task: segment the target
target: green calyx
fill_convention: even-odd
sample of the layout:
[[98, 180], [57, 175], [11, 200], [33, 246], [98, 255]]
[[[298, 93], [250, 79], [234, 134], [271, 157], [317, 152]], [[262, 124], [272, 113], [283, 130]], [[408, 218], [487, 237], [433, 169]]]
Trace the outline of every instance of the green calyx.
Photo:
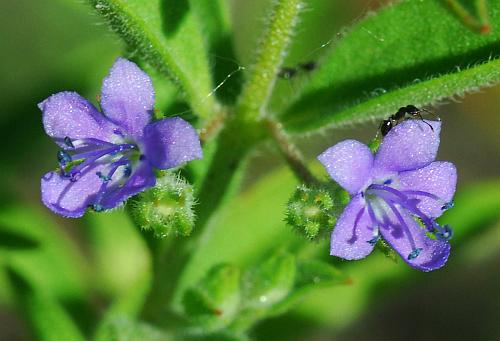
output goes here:
[[132, 217], [135, 223], [145, 230], [152, 230], [156, 237], [162, 238], [169, 236], [190, 236], [195, 222], [195, 217], [193, 209], [195, 202], [192, 185], [188, 183], [176, 174], [168, 173], [162, 177], [158, 178], [156, 186], [139, 194], [131, 201], [129, 206]]
[[299, 185], [295, 191], [287, 204], [286, 216], [285, 221], [302, 235], [311, 240], [317, 240], [329, 235], [337, 219], [338, 212], [344, 201], [340, 192], [326, 187], [322, 185]]

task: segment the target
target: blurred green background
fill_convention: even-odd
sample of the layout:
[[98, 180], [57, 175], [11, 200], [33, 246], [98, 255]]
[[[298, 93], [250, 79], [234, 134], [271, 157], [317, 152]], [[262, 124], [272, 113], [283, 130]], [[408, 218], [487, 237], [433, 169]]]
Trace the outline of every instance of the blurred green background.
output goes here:
[[[114, 59], [124, 53], [123, 45], [105, 26], [84, 1], [68, 0], [15, 0], [0, 3], [0, 76], [2, 153], [0, 165], [0, 239], [14, 235], [8, 231], [19, 231], [37, 246], [31, 247], [22, 241], [17, 245], [0, 242], [0, 340], [29, 340], [31, 335], [23, 316], [26, 312], [5, 270], [13, 268], [24, 274], [39, 292], [62, 301], [82, 329], [90, 335], [109, 303], [146, 275], [150, 260], [140, 233], [131, 226], [125, 213], [119, 210], [109, 214], [91, 214], [80, 220], [64, 219], [53, 214], [40, 203], [39, 177], [55, 166], [57, 148], [43, 132], [40, 113], [36, 104], [52, 94], [64, 90], [73, 90], [92, 100], [99, 92], [101, 81]], [[445, 218], [453, 222], [458, 238], [447, 267], [434, 273], [422, 274], [376, 254], [368, 260], [343, 266], [353, 279], [352, 285], [319, 290], [311, 295], [289, 314], [263, 322], [252, 334], [258, 339], [317, 340], [497, 340], [500, 336], [500, 235], [500, 86], [451, 100], [435, 109], [444, 121], [439, 159], [452, 161], [457, 165], [459, 176], [457, 207]], [[286, 64], [291, 65], [318, 58], [324, 51], [323, 44], [333, 45], [345, 28], [384, 3], [375, 1], [310, 0]], [[281, 221], [283, 206], [294, 185], [277, 152], [268, 146], [263, 146], [252, 162], [241, 201], [233, 204], [235, 210], [249, 200], [264, 198], [268, 190], [277, 201], [265, 209], [275, 209], [268, 218], [277, 222], [277, 231], [269, 231], [270, 237], [291, 234]], [[233, 0], [231, 4], [235, 42], [239, 65], [248, 66], [269, 0]], [[325, 148], [346, 137], [369, 141], [378, 125], [374, 122], [297, 139], [310, 160]], [[244, 264], [254, 256], [233, 256], [234, 249], [252, 250], [246, 254], [257, 253], [260, 236], [235, 246], [232, 238], [212, 242], [222, 248], [221, 257]], [[278, 86], [283, 99], [308, 77], [304, 75], [290, 80], [280, 80]], [[313, 244], [311, 253], [329, 259], [326, 244]], [[232, 212], [226, 213], [219, 220], [229, 224]], [[204, 255], [215, 262], [220, 255]]]

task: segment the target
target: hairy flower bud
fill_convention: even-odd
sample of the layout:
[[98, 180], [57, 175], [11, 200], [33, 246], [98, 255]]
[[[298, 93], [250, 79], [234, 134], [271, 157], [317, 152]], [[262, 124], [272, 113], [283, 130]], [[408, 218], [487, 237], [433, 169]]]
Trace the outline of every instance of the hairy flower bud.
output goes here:
[[148, 230], [152, 230], [157, 237], [176, 236], [188, 236], [192, 231], [195, 220], [195, 216], [193, 210], [194, 201], [193, 187], [178, 175], [169, 173], [158, 179], [156, 186], [143, 192], [136, 196], [129, 206], [132, 218], [142, 229]]
[[286, 222], [301, 234], [305, 235], [309, 239], [316, 240], [329, 235], [336, 221], [337, 212], [337, 208], [343, 200], [333, 196], [334, 192], [328, 188], [316, 186], [299, 185], [296, 190], [288, 202], [286, 214]]

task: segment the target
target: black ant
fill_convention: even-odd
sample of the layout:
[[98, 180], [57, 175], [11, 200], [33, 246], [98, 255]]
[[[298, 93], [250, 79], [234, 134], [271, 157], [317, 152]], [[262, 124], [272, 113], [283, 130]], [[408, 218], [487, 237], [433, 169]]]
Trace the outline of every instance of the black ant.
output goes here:
[[409, 115], [414, 118], [418, 118], [428, 125], [433, 132], [433, 128], [431, 124], [424, 120], [422, 116], [422, 112], [430, 113], [435, 116], [439, 119], [437, 115], [425, 109], [420, 109], [412, 105], [407, 105], [407, 106], [399, 108], [397, 112], [389, 117], [388, 119], [382, 121], [380, 127], [380, 131], [382, 136], [386, 136], [391, 129], [405, 119], [406, 115]]
[[301, 72], [309, 73], [315, 70], [318, 66], [316, 62], [312, 61], [308, 61], [308, 62], [301, 63], [299, 64], [295, 67], [282, 67], [278, 73], [277, 76], [280, 78], [285, 79], [289, 79], [294, 77]]

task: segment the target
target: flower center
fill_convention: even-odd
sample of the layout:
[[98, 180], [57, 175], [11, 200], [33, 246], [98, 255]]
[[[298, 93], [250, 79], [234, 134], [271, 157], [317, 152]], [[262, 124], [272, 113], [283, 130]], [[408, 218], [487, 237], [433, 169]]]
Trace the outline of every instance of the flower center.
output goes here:
[[409, 214], [413, 217], [418, 219], [423, 225], [428, 233], [433, 234], [438, 240], [448, 241], [452, 236], [452, 228], [448, 225], [440, 226], [435, 220], [423, 212], [417, 207], [421, 200], [417, 197], [423, 197], [428, 198], [438, 203], [443, 211], [453, 207], [453, 202], [448, 202], [439, 197], [434, 194], [424, 191], [406, 190], [399, 190], [390, 186], [394, 182], [390, 179], [378, 184], [372, 184], [363, 192], [366, 202], [366, 208], [374, 227], [374, 238], [366, 242], [374, 244], [379, 240], [378, 231], [380, 227], [388, 228], [397, 225], [410, 245], [412, 250], [407, 256], [408, 261], [417, 258], [423, 249], [417, 245], [412, 235], [409, 227], [404, 217]]
[[[102, 183], [95, 197], [94, 202], [90, 207], [97, 211], [102, 211], [104, 208], [100, 203], [110, 184], [121, 186], [125, 183], [122, 181], [131, 175], [133, 162], [140, 158], [140, 153], [138, 145], [126, 142], [123, 135], [118, 129], [115, 133], [118, 137], [118, 143], [113, 143], [93, 138], [75, 139], [73, 140], [66, 136], [62, 141], [68, 148], [59, 150], [57, 154], [61, 175], [67, 178], [72, 182], [78, 181], [82, 176], [94, 171], [96, 176], [102, 181]], [[120, 175], [118, 170], [121, 170]]]

